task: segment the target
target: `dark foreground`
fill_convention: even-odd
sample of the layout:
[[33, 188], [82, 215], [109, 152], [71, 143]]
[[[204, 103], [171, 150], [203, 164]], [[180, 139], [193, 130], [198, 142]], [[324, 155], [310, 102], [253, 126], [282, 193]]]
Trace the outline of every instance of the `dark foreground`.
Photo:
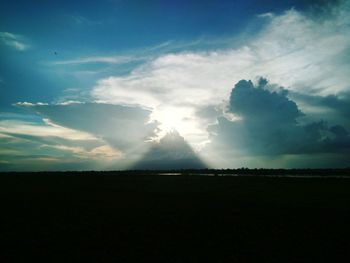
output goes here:
[[0, 262], [34, 262], [40, 260], [47, 262], [82, 262], [86, 261], [101, 262], [150, 262], [154, 261], [175, 262], [348, 262], [350, 254], [350, 178], [292, 178], [177, 176], [100, 173], [63, 173], [59, 174], [0, 174]]

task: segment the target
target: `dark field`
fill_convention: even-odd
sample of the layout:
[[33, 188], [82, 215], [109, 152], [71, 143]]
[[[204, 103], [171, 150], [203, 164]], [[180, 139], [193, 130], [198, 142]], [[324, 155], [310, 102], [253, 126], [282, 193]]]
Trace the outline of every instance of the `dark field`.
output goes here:
[[35, 174], [0, 174], [0, 197], [1, 203], [0, 230], [0, 262], [34, 262], [42, 259], [48, 262], [82, 262], [86, 261], [103, 262], [150, 262], [154, 261], [175, 262], [350, 262], [350, 178], [275, 178], [252, 176], [226, 177], [192, 176], [170, 176], [146, 174], [80, 173], [37, 173]]

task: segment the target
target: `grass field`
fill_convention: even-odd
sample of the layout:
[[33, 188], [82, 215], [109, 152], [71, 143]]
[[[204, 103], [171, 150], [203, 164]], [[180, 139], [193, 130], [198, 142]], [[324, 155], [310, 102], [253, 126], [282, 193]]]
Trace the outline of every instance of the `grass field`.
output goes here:
[[150, 262], [154, 261], [175, 262], [348, 262], [350, 253], [350, 178], [274, 178], [253, 176], [247, 177], [171, 176], [146, 174], [80, 173], [49, 173], [17, 174], [0, 174], [0, 197], [1, 203], [0, 230], [0, 262], [34, 262], [40, 259], [49, 262], [83, 262], [87, 260], [97, 262]]

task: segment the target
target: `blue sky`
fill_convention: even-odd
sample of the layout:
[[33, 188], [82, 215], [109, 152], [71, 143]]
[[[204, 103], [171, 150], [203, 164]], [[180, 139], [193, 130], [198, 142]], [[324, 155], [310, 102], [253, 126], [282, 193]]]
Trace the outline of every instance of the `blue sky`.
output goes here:
[[[348, 162], [347, 155], [350, 149], [349, 128], [349, 68], [350, 56], [349, 1], [115, 1], [75, 1], [3, 1], [0, 13], [0, 90], [3, 94], [0, 98], [0, 170], [121, 169], [126, 169], [149, 153], [148, 149], [161, 144], [161, 138], [170, 130], [176, 130], [192, 148], [191, 154], [197, 154], [208, 166], [220, 168], [248, 166], [253, 167], [345, 167]], [[233, 91], [240, 80], [252, 81], [241, 94]], [[254, 116], [250, 114], [256, 108], [267, 108], [260, 100], [279, 107], [267, 107], [271, 111], [264, 116], [259, 109]], [[245, 103], [239, 107], [232, 104], [236, 96]], [[271, 129], [260, 122], [262, 118], [266, 123], [273, 122], [276, 129]], [[260, 98], [253, 105], [251, 97]], [[292, 115], [290, 109], [301, 114]], [[259, 129], [261, 133], [255, 134], [253, 129]], [[286, 115], [275, 116], [276, 111]], [[258, 84], [264, 79], [265, 85]]]
[[[21, 37], [28, 47], [28, 52], [18, 52], [10, 47], [2, 46], [1, 53], [2, 60], [1, 65], [2, 79], [6, 78], [12, 87], [6, 90], [6, 96], [2, 98], [2, 108], [7, 106], [19, 100], [51, 101], [61, 94], [64, 89], [71, 86], [91, 87], [90, 80], [86, 83], [73, 77], [65, 75], [58, 71], [63, 69], [51, 68], [46, 65], [55, 60], [63, 60], [85, 56], [123, 54], [137, 51], [148, 53], [143, 49], [152, 48], [172, 41], [185, 43], [196, 41], [203, 38], [213, 40], [225, 38], [231, 38], [250, 30], [254, 33], [260, 28], [260, 23], [252, 23], [256, 19], [256, 15], [268, 12], [281, 12], [292, 7], [303, 9], [309, 9], [308, 1], [244, 1], [102, 1], [96, 2], [76, 1], [62, 1], [58, 2], [46, 1], [4, 1], [1, 10], [1, 19], [0, 28], [1, 32], [13, 32]], [[193, 49], [209, 48], [203, 43], [191, 47], [179, 48], [178, 51]], [[219, 43], [210, 45], [210, 48], [216, 48], [225, 43]], [[84, 65], [90, 68], [98, 65]], [[168, 51], [173, 49], [170, 44]], [[57, 51], [58, 57], [53, 54]]]
[[308, 4], [316, 1], [183, 1], [101, 1], [97, 2], [75, 1], [62, 1], [58, 2], [46, 1], [35, 2], [31, 1], [4, 1], [1, 12], [2, 21], [1, 26], [3, 31], [18, 32], [29, 37], [41, 51], [49, 51], [53, 49], [58, 49], [64, 52], [103, 52], [123, 51], [133, 48], [143, 48], [171, 40], [192, 40], [207, 35], [215, 37], [229, 36], [241, 32], [255, 15], [268, 12], [280, 12], [292, 7], [303, 9], [308, 8]]

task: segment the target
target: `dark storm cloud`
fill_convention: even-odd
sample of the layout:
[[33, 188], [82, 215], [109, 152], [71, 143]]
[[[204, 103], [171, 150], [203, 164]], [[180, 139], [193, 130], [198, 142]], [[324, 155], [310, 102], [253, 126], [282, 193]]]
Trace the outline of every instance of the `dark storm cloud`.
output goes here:
[[242, 80], [237, 83], [231, 93], [228, 109], [228, 113], [236, 116], [238, 120], [232, 121], [224, 117], [220, 117], [217, 124], [209, 127], [209, 132], [211, 133], [213, 145], [227, 151], [250, 154], [263, 155], [296, 154], [321, 153], [341, 153], [350, 151], [350, 138], [346, 129], [340, 125], [330, 125], [326, 122], [321, 120], [304, 124], [300, 124], [299, 120], [304, 114], [301, 112], [296, 103], [288, 98], [288, 91], [283, 88], [277, 88], [269, 85], [265, 79], [260, 79], [256, 86], [250, 81]]
[[259, 122], [266, 124], [278, 122], [281, 125], [287, 125], [294, 124], [297, 118], [301, 116], [302, 114], [295, 103], [287, 98], [287, 91], [281, 88], [279, 92], [271, 92], [265, 88], [268, 82], [264, 79], [260, 79], [256, 89], [251, 81], [242, 80], [237, 83], [231, 94], [229, 104], [229, 111], [242, 117], [250, 121]]

